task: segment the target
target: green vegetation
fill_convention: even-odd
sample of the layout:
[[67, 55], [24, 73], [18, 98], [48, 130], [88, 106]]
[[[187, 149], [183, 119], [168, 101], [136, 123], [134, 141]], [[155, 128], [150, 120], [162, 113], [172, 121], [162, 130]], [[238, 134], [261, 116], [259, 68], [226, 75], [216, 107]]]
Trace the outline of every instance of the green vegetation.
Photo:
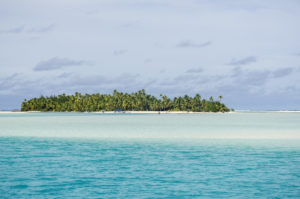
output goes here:
[[205, 112], [227, 112], [230, 110], [221, 102], [222, 96], [219, 96], [219, 101], [215, 101], [211, 96], [209, 100], [201, 99], [201, 95], [197, 94], [193, 97], [185, 95], [182, 97], [176, 97], [171, 99], [164, 95], [160, 95], [160, 99], [146, 93], [144, 89], [132, 94], [119, 92], [115, 90], [112, 95], [106, 94], [87, 94], [83, 95], [77, 92], [73, 95], [68, 95], [64, 94], [56, 96], [33, 98], [29, 100], [25, 99], [21, 106], [21, 111], [55, 111], [60, 112], [71, 111], [82, 112], [89, 111], [87, 112], [98, 111], [114, 111], [118, 110], [131, 111], [182, 111]]

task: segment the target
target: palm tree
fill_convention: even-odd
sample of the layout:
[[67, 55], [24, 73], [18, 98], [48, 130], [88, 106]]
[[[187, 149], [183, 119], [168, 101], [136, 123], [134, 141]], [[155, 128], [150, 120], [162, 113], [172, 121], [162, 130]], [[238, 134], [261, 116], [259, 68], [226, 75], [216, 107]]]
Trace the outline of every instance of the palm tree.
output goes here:
[[224, 97], [220, 95], [218, 98], [219, 98], [219, 100], [220, 102], [223, 98]]
[[171, 99], [166, 96], [161, 94], [159, 99], [151, 95], [147, 95], [144, 89], [131, 94], [119, 92], [115, 89], [112, 95], [108, 94], [82, 94], [77, 92], [73, 95], [66, 95], [64, 92], [62, 95], [46, 97], [42, 96], [28, 100], [24, 99], [21, 105], [21, 111], [32, 111], [36, 110], [41, 111], [100, 111], [98, 110], [112, 111], [116, 109], [131, 110], [152, 110], [156, 111], [160, 110], [167, 111], [209, 111], [213, 112], [222, 111], [230, 111], [224, 104], [220, 102], [223, 97], [219, 96], [220, 101], [214, 101], [213, 97], [209, 97], [209, 101], [201, 98], [200, 94], [196, 94], [193, 98], [186, 95], [183, 97], [176, 97]]

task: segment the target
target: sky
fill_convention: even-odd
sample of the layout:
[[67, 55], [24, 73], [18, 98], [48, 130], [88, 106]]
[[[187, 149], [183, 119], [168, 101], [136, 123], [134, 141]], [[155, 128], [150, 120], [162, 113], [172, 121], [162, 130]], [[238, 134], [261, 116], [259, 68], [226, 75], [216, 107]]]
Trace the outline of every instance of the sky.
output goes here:
[[147, 93], [157, 96], [161, 93], [171, 97], [187, 94], [192, 96], [198, 93], [204, 98], [223, 96], [223, 102], [231, 108], [239, 110], [300, 110], [300, 0], [229, 0], [225, 1], [215, 0], [72, 0], [28, 0], [24, 1], [14, 0], [0, 0], [0, 110], [19, 109], [22, 101], [33, 97], [56, 95], [64, 93], [71, 94], [76, 92], [87, 93], [110, 93], [115, 89], [124, 92], [134, 92], [144, 88]]

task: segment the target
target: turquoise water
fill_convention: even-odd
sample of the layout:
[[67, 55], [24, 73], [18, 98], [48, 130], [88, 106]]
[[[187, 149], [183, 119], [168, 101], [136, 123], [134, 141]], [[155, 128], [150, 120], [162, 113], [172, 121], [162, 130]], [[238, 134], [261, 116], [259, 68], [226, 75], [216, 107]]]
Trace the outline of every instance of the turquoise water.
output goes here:
[[35, 113], [33, 114], [0, 114], [0, 198], [7, 198], [300, 198], [300, 114], [294, 113], [253, 113], [185, 115], [134, 115], [120, 114], [112, 115], [63, 113], [65, 114]]
[[259, 139], [265, 138], [266, 139], [287, 139], [300, 139], [300, 113], [252, 113], [212, 114], [169, 114], [165, 115], [153, 114], [107, 114], [85, 113], [29, 113], [3, 114], [0, 114], [0, 136], [62, 137], [67, 137], [111, 139], [122, 139], [126, 138], [135, 139], [151, 138], [156, 139], [192, 139], [237, 138], [242, 139], [246, 138]]

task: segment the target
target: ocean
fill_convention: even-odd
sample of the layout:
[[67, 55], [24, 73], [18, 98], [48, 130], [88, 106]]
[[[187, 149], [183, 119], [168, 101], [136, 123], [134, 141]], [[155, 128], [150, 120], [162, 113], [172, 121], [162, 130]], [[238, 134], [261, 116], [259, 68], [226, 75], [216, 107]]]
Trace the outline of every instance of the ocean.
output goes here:
[[300, 113], [259, 112], [259, 113], [193, 114], [135, 114], [69, 113], [0, 113], [0, 198], [300, 198]]

